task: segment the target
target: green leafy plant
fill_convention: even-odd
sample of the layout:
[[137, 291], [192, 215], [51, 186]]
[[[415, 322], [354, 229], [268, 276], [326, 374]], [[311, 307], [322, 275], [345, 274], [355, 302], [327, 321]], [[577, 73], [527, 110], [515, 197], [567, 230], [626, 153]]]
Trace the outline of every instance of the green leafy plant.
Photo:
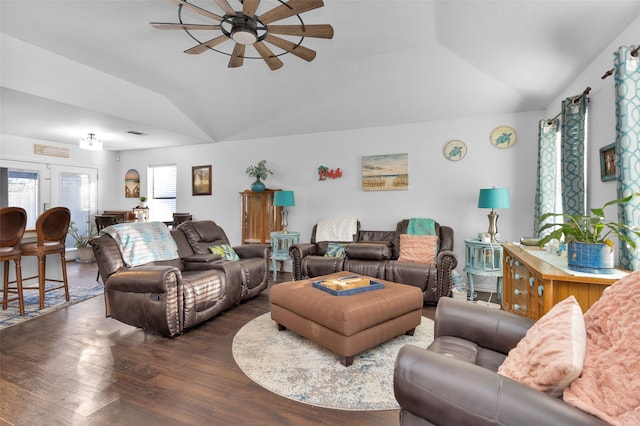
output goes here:
[[140, 203], [141, 201], [143, 203], [147, 201], [147, 197], [143, 196], [139, 197]]
[[70, 224], [68, 231], [68, 234], [72, 236], [76, 242], [75, 245], [76, 248], [88, 247], [90, 239], [97, 235], [95, 226], [92, 221], [87, 221], [88, 226], [86, 233], [82, 233], [77, 227], [73, 220]]
[[625, 242], [636, 250], [636, 245], [635, 241], [628, 237], [627, 234], [634, 234], [640, 239], [640, 226], [632, 226], [605, 220], [604, 209], [610, 206], [629, 202], [632, 199], [640, 195], [640, 193], [635, 193], [625, 197], [605, 203], [603, 207], [591, 209], [591, 215], [574, 215], [555, 213], [545, 213], [540, 218], [541, 223], [551, 217], [563, 217], [563, 223], [546, 223], [540, 228], [540, 232], [544, 231], [548, 229], [554, 230], [545, 236], [539, 241], [538, 245], [543, 246], [553, 239], [561, 240], [562, 238], [566, 243], [573, 241], [589, 243], [602, 243], [613, 247], [613, 242], [609, 237], [613, 234], [621, 240]]
[[246, 170], [247, 176], [254, 177], [260, 179], [266, 179], [269, 174], [274, 174], [271, 170], [267, 168], [266, 164], [267, 160], [262, 160], [255, 165], [249, 166]]

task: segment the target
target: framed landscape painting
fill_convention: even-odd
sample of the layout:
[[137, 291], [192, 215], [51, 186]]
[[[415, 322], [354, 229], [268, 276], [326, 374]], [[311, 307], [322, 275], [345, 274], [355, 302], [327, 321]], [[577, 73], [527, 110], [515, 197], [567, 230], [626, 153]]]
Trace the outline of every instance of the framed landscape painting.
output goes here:
[[192, 196], [207, 195], [212, 195], [212, 187], [211, 178], [212, 168], [211, 164], [206, 166], [192, 166]]
[[401, 153], [399, 154], [393, 154], [366, 156], [362, 157], [362, 191], [379, 191], [402, 190], [408, 190], [409, 183], [408, 168], [408, 153]]

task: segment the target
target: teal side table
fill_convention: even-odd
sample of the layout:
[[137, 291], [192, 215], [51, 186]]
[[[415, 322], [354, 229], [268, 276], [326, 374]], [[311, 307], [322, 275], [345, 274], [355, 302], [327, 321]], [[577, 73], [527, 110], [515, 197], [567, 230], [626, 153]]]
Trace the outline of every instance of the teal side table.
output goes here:
[[496, 277], [498, 303], [502, 306], [503, 282], [503, 249], [501, 243], [482, 242], [476, 239], [467, 239], [465, 242], [465, 266], [463, 271], [467, 273], [469, 284], [469, 300], [473, 300], [474, 289], [473, 275]]
[[278, 268], [278, 261], [283, 262], [292, 258], [289, 255], [289, 249], [291, 245], [298, 244], [300, 233], [298, 232], [292, 232], [290, 231], [286, 233], [280, 232], [272, 232], [270, 233], [272, 249], [272, 257], [273, 281], [275, 282], [277, 278]]

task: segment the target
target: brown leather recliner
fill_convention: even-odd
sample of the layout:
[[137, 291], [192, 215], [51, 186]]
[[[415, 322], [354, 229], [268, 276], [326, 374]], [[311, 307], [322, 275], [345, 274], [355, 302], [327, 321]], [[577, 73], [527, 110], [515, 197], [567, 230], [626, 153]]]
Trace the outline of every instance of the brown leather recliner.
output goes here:
[[[343, 271], [344, 257], [324, 257], [330, 243], [349, 243], [357, 240], [357, 233], [353, 235], [353, 239], [349, 241], [316, 241], [317, 224], [313, 226], [310, 243], [300, 243], [290, 247], [290, 255], [292, 259], [292, 269], [294, 280], [299, 280], [333, 273]], [[361, 226], [360, 221], [357, 221], [357, 232], [359, 232]]]
[[437, 307], [433, 342], [425, 349], [410, 345], [403, 346], [397, 356], [394, 374], [394, 394], [400, 406], [400, 425], [571, 425], [603, 425], [607, 423], [556, 398], [498, 374], [497, 370], [511, 349], [515, 347], [533, 324], [531, 320], [500, 310], [442, 297]]
[[[182, 222], [176, 229], [183, 232], [195, 256], [186, 256], [183, 260], [193, 268], [214, 268], [225, 272], [227, 280], [228, 291], [239, 291], [239, 295], [234, 295], [233, 299], [236, 304], [254, 297], [260, 293], [268, 287], [269, 259], [271, 255], [272, 248], [270, 244], [250, 244], [232, 247], [241, 260], [233, 262], [226, 261], [209, 262], [211, 254], [210, 247], [223, 244], [230, 245], [229, 241], [223, 229], [214, 222], [209, 220]], [[208, 261], [202, 262], [202, 258]]]
[[344, 269], [354, 272], [379, 278], [389, 281], [417, 286], [422, 290], [424, 303], [437, 303], [440, 298], [448, 295], [450, 291], [451, 279], [451, 272], [457, 267], [457, 257], [453, 251], [454, 233], [452, 228], [435, 223], [435, 231], [439, 238], [438, 253], [435, 264], [418, 263], [399, 261], [400, 251], [400, 234], [406, 234], [410, 219], [405, 219], [397, 223], [395, 232], [387, 231], [360, 231], [358, 235], [358, 243], [347, 245]]

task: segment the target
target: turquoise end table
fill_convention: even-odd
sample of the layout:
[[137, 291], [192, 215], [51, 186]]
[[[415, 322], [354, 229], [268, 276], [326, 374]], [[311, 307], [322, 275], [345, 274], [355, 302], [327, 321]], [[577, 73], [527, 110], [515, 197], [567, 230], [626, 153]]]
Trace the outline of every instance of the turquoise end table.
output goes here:
[[465, 242], [465, 266], [463, 271], [467, 273], [469, 284], [469, 300], [473, 300], [474, 294], [474, 286], [473, 275], [496, 277], [498, 303], [502, 305], [503, 281], [503, 249], [501, 243], [482, 242], [476, 239], [467, 239]]
[[287, 260], [291, 260], [289, 253], [289, 248], [293, 245], [299, 243], [300, 232], [290, 232], [272, 232], [270, 233], [272, 249], [272, 257], [273, 281], [275, 282], [277, 278], [278, 268], [278, 261], [283, 263]]

